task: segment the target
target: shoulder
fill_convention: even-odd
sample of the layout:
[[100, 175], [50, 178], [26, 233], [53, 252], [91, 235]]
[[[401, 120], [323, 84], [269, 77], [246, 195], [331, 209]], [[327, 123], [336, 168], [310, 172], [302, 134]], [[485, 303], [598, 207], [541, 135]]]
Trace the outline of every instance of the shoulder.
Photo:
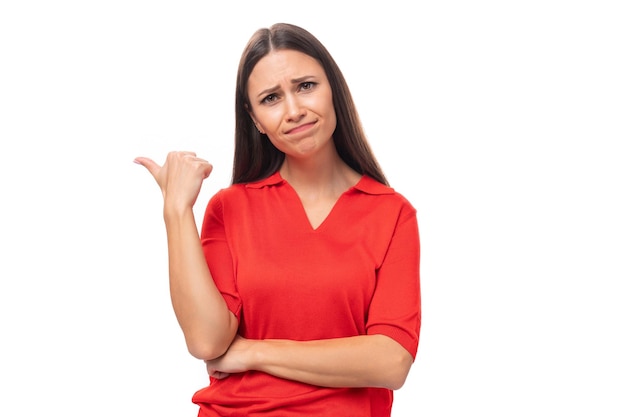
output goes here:
[[241, 201], [242, 197], [245, 192], [245, 187], [241, 184], [235, 184], [229, 186], [225, 188], [219, 189], [210, 199], [208, 203], [208, 209], [221, 212], [226, 207], [231, 207], [239, 201]]
[[395, 206], [401, 209], [415, 212], [415, 209], [409, 200], [402, 194], [391, 187], [381, 183], [368, 176], [364, 175], [358, 183], [353, 188], [362, 194], [376, 198], [377, 204], [382, 204]]
[[273, 186], [282, 184], [284, 181], [278, 174], [274, 174], [266, 178], [253, 182], [233, 184], [225, 188], [218, 190], [213, 196], [209, 204], [220, 204], [220, 205], [240, 202], [248, 196], [251, 192], [254, 193], [258, 190], [261, 190], [269, 188]]

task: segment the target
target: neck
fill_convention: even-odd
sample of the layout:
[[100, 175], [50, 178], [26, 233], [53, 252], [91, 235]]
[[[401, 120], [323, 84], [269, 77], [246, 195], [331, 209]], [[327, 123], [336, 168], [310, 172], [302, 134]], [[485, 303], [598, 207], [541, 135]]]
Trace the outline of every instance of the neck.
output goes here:
[[356, 184], [362, 176], [353, 170], [334, 152], [326, 157], [322, 158], [301, 159], [291, 158], [287, 156], [280, 169], [281, 176], [294, 188], [300, 193], [311, 195], [326, 195], [328, 196], [340, 194], [350, 187]]

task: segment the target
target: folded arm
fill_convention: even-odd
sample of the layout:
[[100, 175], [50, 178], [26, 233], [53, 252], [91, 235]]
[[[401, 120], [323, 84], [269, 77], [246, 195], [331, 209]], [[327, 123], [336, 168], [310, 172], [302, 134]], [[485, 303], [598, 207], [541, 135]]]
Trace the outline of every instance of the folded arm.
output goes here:
[[359, 336], [331, 339], [307, 341], [275, 340], [251, 340], [237, 337], [225, 355], [215, 360], [206, 361], [209, 374], [217, 378], [227, 377], [229, 374], [253, 370], [260, 371], [282, 378], [325, 387], [379, 387], [395, 390], [403, 386], [414, 359], [410, 353], [394, 340], [384, 335], [364, 335]]

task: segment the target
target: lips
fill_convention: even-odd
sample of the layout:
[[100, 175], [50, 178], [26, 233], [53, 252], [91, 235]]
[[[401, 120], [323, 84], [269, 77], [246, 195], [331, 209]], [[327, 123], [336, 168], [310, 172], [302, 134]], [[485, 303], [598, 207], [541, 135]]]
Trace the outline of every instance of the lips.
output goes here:
[[294, 134], [303, 132], [308, 130], [316, 123], [314, 122], [309, 122], [311, 123], [306, 123], [293, 128], [285, 132], [287, 134]]

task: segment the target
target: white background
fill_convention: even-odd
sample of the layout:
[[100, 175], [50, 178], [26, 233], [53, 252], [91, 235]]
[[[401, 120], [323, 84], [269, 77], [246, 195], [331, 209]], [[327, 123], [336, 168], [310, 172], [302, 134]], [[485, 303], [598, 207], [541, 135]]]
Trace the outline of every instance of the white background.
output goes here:
[[0, 350], [0, 416], [196, 416], [190, 395], [208, 382], [203, 365], [188, 354], [169, 301], [165, 241], [159, 190], [146, 171], [131, 161], [141, 154], [162, 162], [168, 150], [193, 150], [215, 164], [196, 205], [199, 214], [214, 191], [229, 184], [232, 156], [234, 80], [239, 56], [252, 31], [282, 20], [310, 29], [329, 49], [345, 73], [373, 147], [393, 186], [411, 200], [418, 210], [422, 243], [423, 328], [418, 357], [406, 385], [396, 393], [394, 416], [626, 416], [625, 308], [624, 303], [625, 258], [626, 16], [618, 1], [439, 1], [433, 2], [155, 1], [14, 1], [0, 4]]

